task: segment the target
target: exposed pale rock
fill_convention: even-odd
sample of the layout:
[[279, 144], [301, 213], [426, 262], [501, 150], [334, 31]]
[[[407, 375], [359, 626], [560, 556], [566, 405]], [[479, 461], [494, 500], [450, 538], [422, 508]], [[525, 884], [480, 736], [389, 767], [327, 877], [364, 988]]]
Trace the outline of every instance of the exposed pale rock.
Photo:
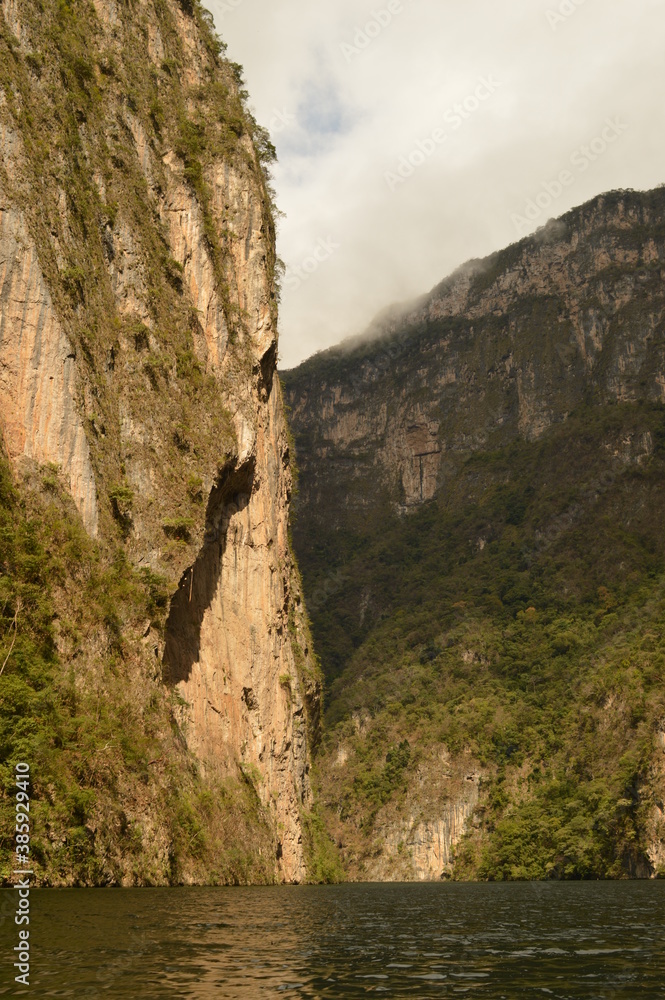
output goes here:
[[308, 468], [313, 461], [328, 469], [348, 507], [372, 506], [377, 481], [389, 491], [397, 508], [405, 511], [431, 499], [445, 484], [449, 464], [459, 456], [488, 446], [491, 440], [515, 435], [533, 441], [581, 405], [591, 390], [607, 401], [665, 400], [665, 386], [659, 356], [665, 252], [662, 241], [649, 237], [640, 245], [641, 234], [653, 221], [649, 197], [627, 193], [599, 197], [533, 237], [483, 261], [470, 262], [424, 297], [381, 314], [365, 335], [315, 357], [284, 377], [296, 437], [307, 430], [307, 445], [298, 449], [302, 473], [301, 504], [320, 505], [317, 490], [328, 491], [326, 476], [310, 483]]
[[60, 466], [88, 531], [93, 535], [97, 533], [98, 519], [96, 489], [88, 444], [76, 403], [77, 377], [74, 352], [58, 321], [40, 266], [36, 251], [18, 209], [0, 206], [0, 420], [7, 450], [14, 463], [24, 456], [41, 464], [53, 463]]
[[380, 865], [370, 866], [368, 877], [382, 879], [389, 864], [400, 860], [400, 855], [404, 852], [414, 881], [435, 881], [447, 875], [452, 867], [454, 849], [465, 834], [468, 821], [477, 802], [477, 794], [473, 799], [463, 798], [440, 805], [440, 816], [429, 820], [417, 820], [414, 816], [384, 832], [384, 852]]
[[167, 191], [160, 206], [160, 214], [167, 224], [173, 257], [183, 268], [184, 281], [201, 323], [205, 336], [205, 344], [199, 346], [199, 352], [211, 371], [220, 371], [228, 340], [228, 331], [222, 302], [218, 293], [213, 264], [206, 246], [203, 213], [191, 189], [184, 181], [182, 165], [173, 152], [164, 157], [169, 182]]
[[118, 24], [119, 18], [118, 6], [115, 0], [92, 0], [98, 16], [103, 24], [108, 28], [113, 28]]
[[120, 223], [114, 232], [109, 231], [109, 239], [105, 241], [109, 271], [118, 311], [122, 316], [135, 317], [147, 325], [151, 323], [150, 313], [147, 304], [147, 290], [141, 260], [140, 248], [136, 246], [132, 231], [126, 223]]
[[284, 427], [277, 393], [273, 391], [257, 431], [251, 456], [228, 468], [213, 491], [208, 507], [206, 539], [195, 566], [186, 573], [171, 608], [165, 656], [169, 681], [176, 684], [187, 706], [182, 713], [183, 728], [190, 747], [207, 768], [232, 770], [235, 760], [255, 768], [257, 794], [273, 815], [280, 834], [280, 872], [285, 881], [303, 881], [306, 875], [300, 825], [300, 809], [311, 805], [305, 710], [289, 630], [289, 603], [295, 599], [288, 586], [290, 558], [286, 515], [290, 476], [286, 460]]
[[20, 13], [20, 6], [18, 0], [2, 0], [1, 10], [10, 29], [16, 38], [20, 41], [22, 36], [22, 27]]
[[652, 768], [652, 785], [656, 793], [656, 800], [653, 804], [648, 823], [648, 833], [647, 856], [654, 872], [665, 875], [665, 719], [656, 735], [656, 755]]
[[452, 761], [447, 750], [433, 748], [419, 766], [415, 784], [409, 790], [403, 811], [396, 812], [388, 806], [377, 826], [377, 835], [382, 844], [382, 853], [366, 862], [366, 874], [371, 879], [433, 881], [449, 876], [452, 869], [454, 850], [468, 830], [468, 825], [479, 798], [480, 774], [474, 770], [469, 771], [466, 760]]

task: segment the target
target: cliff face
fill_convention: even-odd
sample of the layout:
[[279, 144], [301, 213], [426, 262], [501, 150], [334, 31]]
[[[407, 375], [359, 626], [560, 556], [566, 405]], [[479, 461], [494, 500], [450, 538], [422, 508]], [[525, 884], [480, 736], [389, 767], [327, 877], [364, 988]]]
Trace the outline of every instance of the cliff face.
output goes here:
[[[55, 463], [66, 469], [70, 489], [86, 526], [92, 535], [96, 535], [98, 522], [96, 489], [85, 432], [75, 404], [75, 354], [55, 314], [39, 264], [35, 247], [29, 238], [23, 218], [11, 205], [0, 208], [0, 345], [0, 369], [2, 380], [0, 387], [5, 448], [14, 461], [24, 457], [42, 464]], [[8, 143], [6, 133], [0, 150], [8, 160]]]
[[[317, 356], [285, 376], [293, 426], [301, 437], [299, 452], [305, 490], [315, 489], [317, 473], [326, 463], [331, 479], [343, 478], [340, 493], [348, 493], [351, 504], [361, 506], [372, 499], [365, 483], [378, 475], [396, 502], [407, 508], [432, 499], [459, 456], [518, 437], [534, 440], [589, 399], [599, 403], [665, 400], [662, 322], [665, 253], [662, 220], [665, 197], [662, 188], [648, 195], [624, 193], [606, 195], [546, 226], [535, 236], [483, 261], [472, 261], [414, 305], [397, 308], [380, 318], [364, 337]], [[314, 505], [316, 499], [307, 492], [302, 503]]]
[[[300, 815], [311, 806], [308, 747], [317, 726], [318, 687], [287, 530], [291, 483], [288, 442], [276, 369], [276, 323], [274, 226], [265, 166], [272, 148], [245, 108], [238, 68], [228, 63], [199, 3], [156, 0], [121, 6], [110, 0], [47, 2], [40, 11], [22, 0], [2, 0], [0, 76], [0, 419], [6, 451], [22, 491], [38, 467], [50, 466], [72, 498], [102, 561], [125, 558], [145, 594], [160, 589], [171, 596], [145, 622], [134, 668], [150, 678], [142, 696], [172, 712], [178, 729], [164, 740], [184, 738], [183, 774], [194, 768], [203, 791], [229, 779], [257, 798], [257, 823], [271, 830], [273, 860], [261, 848], [263, 876], [299, 882], [307, 876]], [[57, 651], [64, 664], [74, 663], [81, 690], [94, 686], [90, 649], [61, 637]], [[199, 817], [205, 833], [215, 836], [214, 821]], [[185, 858], [183, 878], [198, 878]]]
[[[619, 192], [601, 196], [488, 260], [471, 262], [415, 303], [388, 310], [362, 337], [315, 356], [283, 376], [301, 473], [294, 539], [328, 686], [328, 731], [318, 771], [330, 826], [353, 876], [425, 878], [452, 872], [458, 877], [560, 877], [662, 870], [662, 789], [658, 736], [662, 707], [663, 636], [658, 614], [664, 563], [662, 417], [665, 400], [665, 188], [647, 193]], [[608, 829], [593, 858], [584, 855], [578, 833], [568, 826], [568, 809], [587, 816], [590, 830]], [[610, 821], [590, 791], [594, 779], [617, 811]], [[639, 676], [634, 691], [618, 665], [619, 651]], [[612, 762], [599, 734], [605, 733], [616, 756]], [[480, 779], [471, 795], [464, 771]], [[554, 707], [557, 697], [566, 701], [562, 719]], [[548, 825], [567, 835], [548, 839]]]

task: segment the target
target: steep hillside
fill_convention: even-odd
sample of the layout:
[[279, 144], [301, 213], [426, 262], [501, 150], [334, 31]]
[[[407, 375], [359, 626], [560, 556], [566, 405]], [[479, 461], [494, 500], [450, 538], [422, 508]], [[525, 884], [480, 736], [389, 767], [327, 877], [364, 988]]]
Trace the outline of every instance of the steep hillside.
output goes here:
[[653, 873], [664, 868], [665, 712], [663, 603], [665, 484], [665, 188], [644, 194], [625, 191], [602, 196], [488, 260], [467, 265], [417, 303], [387, 312], [363, 338], [316, 356], [283, 377], [301, 471], [294, 539], [328, 687], [328, 729], [317, 767], [329, 822], [352, 877], [580, 877]]
[[288, 441], [275, 368], [277, 315], [273, 215], [266, 168], [275, 151], [246, 109], [239, 66], [229, 63], [198, 0], [2, 0], [0, 20], [0, 421], [3, 443], [0, 510], [0, 737], [3, 873], [9, 873], [12, 775], [16, 759], [27, 759], [32, 769], [38, 879], [48, 884], [303, 880], [307, 874], [307, 815], [312, 806], [308, 753], [317, 733], [319, 689], [287, 527], [291, 482]]

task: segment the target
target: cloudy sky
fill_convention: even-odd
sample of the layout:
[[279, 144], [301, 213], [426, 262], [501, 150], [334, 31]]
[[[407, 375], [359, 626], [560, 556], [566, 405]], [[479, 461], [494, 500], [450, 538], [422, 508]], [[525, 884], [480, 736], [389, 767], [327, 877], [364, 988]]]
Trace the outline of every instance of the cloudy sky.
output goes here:
[[259, 122], [270, 128], [280, 158], [274, 177], [280, 210], [279, 252], [287, 267], [281, 313], [280, 366], [288, 367], [362, 329], [388, 304], [421, 295], [468, 258], [485, 256], [600, 192], [617, 187], [648, 188], [665, 182], [664, 96], [665, 92], [665, 0], [316, 0], [206, 0], [231, 58], [244, 66], [251, 105]]

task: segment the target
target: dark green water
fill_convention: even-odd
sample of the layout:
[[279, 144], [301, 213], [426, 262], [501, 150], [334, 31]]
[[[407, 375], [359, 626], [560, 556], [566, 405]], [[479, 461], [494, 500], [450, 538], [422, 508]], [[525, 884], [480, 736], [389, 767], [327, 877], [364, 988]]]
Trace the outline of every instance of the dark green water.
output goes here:
[[[372, 885], [230, 889], [98, 890], [33, 891], [31, 895], [31, 989], [15, 988], [9, 964], [16, 929], [9, 918], [2, 923], [3, 966], [0, 995], [41, 997], [172, 998], [264, 998], [449, 997], [623, 1000], [665, 998], [665, 882], [625, 883], [450, 885]], [[13, 893], [0, 893], [0, 913], [8, 898], [14, 909]]]

